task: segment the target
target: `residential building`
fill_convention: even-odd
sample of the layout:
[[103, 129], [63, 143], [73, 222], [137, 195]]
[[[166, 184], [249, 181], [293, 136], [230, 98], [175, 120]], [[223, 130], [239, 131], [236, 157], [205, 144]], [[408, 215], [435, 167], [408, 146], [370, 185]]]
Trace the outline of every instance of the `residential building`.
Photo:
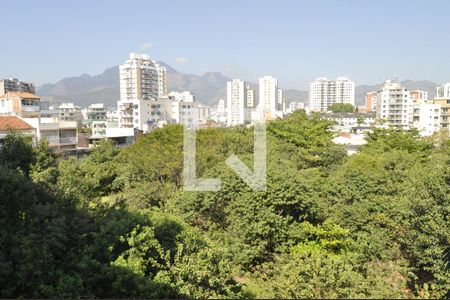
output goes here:
[[40, 107], [40, 97], [30, 93], [24, 92], [8, 92], [0, 97], [0, 115], [10, 115], [24, 117], [39, 117], [41, 108]]
[[255, 108], [256, 106], [256, 99], [255, 90], [250, 88], [250, 86], [247, 86], [246, 91], [246, 107], [249, 108]]
[[238, 79], [234, 79], [231, 81], [227, 82], [227, 125], [231, 126], [243, 124], [245, 123], [245, 112], [247, 91], [246, 90], [246, 83], [243, 81]]
[[278, 81], [275, 77], [271, 76], [265, 76], [259, 79], [259, 107], [257, 110], [257, 114], [261, 116], [258, 117], [262, 120], [270, 120], [274, 119], [278, 117], [283, 117], [283, 95], [282, 90], [278, 88]]
[[371, 92], [367, 92], [365, 96], [366, 112], [372, 112], [376, 111], [377, 105], [377, 92], [375, 91]]
[[76, 121], [80, 127], [83, 119], [83, 116], [80, 107], [75, 105], [74, 103], [62, 103], [62, 104], [58, 106], [58, 116], [59, 120], [68, 121]]
[[171, 103], [167, 95], [167, 73], [165, 68], [155, 63], [148, 55], [142, 54], [131, 53], [129, 60], [119, 67], [120, 71], [120, 101], [118, 101], [118, 128], [135, 128], [145, 132], [152, 130], [156, 126], [163, 126], [171, 116]]
[[26, 122], [16, 116], [0, 116], [0, 147], [2, 143], [7, 134], [9, 129], [15, 130], [20, 132], [21, 133], [26, 136], [30, 136], [35, 144], [37, 140], [37, 138], [36, 129], [34, 128]]
[[349, 133], [355, 131], [356, 128], [369, 128], [375, 124], [375, 113], [362, 113], [360, 112], [346, 113], [328, 113], [324, 115], [324, 118], [330, 120], [334, 121], [336, 123], [333, 127], [333, 131], [343, 132], [347, 132]]
[[97, 104], [92, 104], [88, 106], [87, 111], [87, 122], [89, 126], [92, 122], [99, 121], [106, 121], [107, 119], [107, 110], [104, 104], [102, 103], [95, 103]]
[[443, 98], [450, 99], [450, 83], [446, 83], [441, 86], [437, 87], [436, 88], [436, 98]]
[[381, 90], [378, 91], [377, 96], [377, 109], [376, 114], [377, 118], [385, 120], [387, 125], [390, 126], [397, 127], [405, 129], [409, 129], [412, 122], [413, 103], [410, 92], [395, 81], [387, 80]]
[[217, 112], [221, 114], [225, 114], [226, 112], [225, 100], [221, 99], [218, 101], [217, 108]]
[[115, 146], [121, 147], [133, 144], [135, 140], [135, 128], [113, 128], [107, 127], [101, 134], [95, 135], [91, 135], [88, 139], [88, 146], [93, 147], [96, 142], [103, 140], [110, 140], [114, 142]]
[[440, 130], [440, 115], [441, 107], [439, 104], [423, 103], [417, 103], [419, 104], [414, 104], [413, 109], [413, 124], [412, 126], [418, 130], [421, 136], [429, 136], [436, 132]]
[[211, 108], [211, 118], [217, 126], [221, 125], [225, 125], [227, 122], [227, 113], [225, 104], [225, 100], [221, 99], [220, 98], [217, 105]]
[[328, 107], [335, 103], [352, 104], [354, 107], [355, 103], [355, 82], [348, 79], [344, 77], [340, 77], [335, 80], [329, 80], [326, 78], [319, 78], [309, 84], [308, 104], [309, 108], [313, 111], [326, 111]]
[[33, 84], [20, 81], [18, 79], [14, 78], [6, 78], [8, 79], [4, 79], [0, 80], [0, 96], [1, 96], [9, 92], [18, 92], [35, 94], [35, 88]]
[[168, 95], [168, 87], [167, 76], [167, 72], [166, 68], [158, 64], [155, 64], [156, 72], [157, 70], [158, 82], [158, 96], [160, 97], [164, 97]]
[[300, 109], [304, 109], [305, 108], [305, 104], [302, 102], [292, 101], [294, 102], [290, 102], [286, 110], [286, 114], [287, 112], [288, 114]]
[[174, 101], [189, 102], [193, 102], [195, 101], [195, 97], [190, 91], [176, 92], [173, 91], [169, 93], [169, 97]]
[[16, 116], [28, 124], [35, 129], [37, 140], [45, 139], [49, 141], [49, 146], [57, 152], [61, 152], [67, 150], [75, 149], [77, 144], [77, 131], [79, 126], [79, 122], [71, 120], [61, 120], [59, 117], [59, 111], [49, 109], [48, 104], [40, 102], [40, 98], [34, 94], [23, 92], [9, 92], [0, 97], [0, 115], [11, 116]]
[[418, 104], [422, 103], [426, 103], [428, 100], [428, 92], [423, 91], [419, 90], [413, 90], [415, 91], [410, 91], [411, 98], [414, 104], [418, 103]]
[[432, 101], [431, 102], [440, 106], [440, 128], [444, 130], [450, 130], [450, 97], [448, 98], [437, 98]]
[[120, 100], [123, 101], [130, 100], [130, 101], [138, 99], [141, 100], [156, 100], [159, 96], [159, 77], [157, 67], [155, 63], [148, 55], [144, 54], [131, 53], [129, 60], [119, 67], [120, 73]]
[[194, 122], [199, 123], [199, 117], [198, 113], [199, 103], [195, 101], [185, 101], [181, 99], [177, 100], [174, 98], [170, 98], [171, 102], [171, 109], [170, 113], [172, 122], [178, 124], [189, 124], [190, 122]]
[[199, 104], [198, 107], [198, 120], [199, 124], [206, 124], [211, 118], [211, 107]]

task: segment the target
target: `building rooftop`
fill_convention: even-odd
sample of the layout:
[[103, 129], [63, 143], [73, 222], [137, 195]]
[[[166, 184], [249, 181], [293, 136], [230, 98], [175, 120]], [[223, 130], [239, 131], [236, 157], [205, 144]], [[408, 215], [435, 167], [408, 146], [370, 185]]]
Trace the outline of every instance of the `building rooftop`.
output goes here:
[[40, 97], [35, 95], [31, 93], [25, 92], [9, 92], [0, 97], [3, 98], [7, 98], [16, 97], [28, 99], [40, 99]]
[[9, 129], [25, 130], [29, 129], [33, 129], [34, 128], [18, 117], [14, 116], [0, 116], [0, 131], [5, 131]]
[[375, 118], [376, 114], [373, 112], [338, 112], [334, 113], [327, 113], [323, 116], [326, 118], [360, 118], [358, 117], [365, 118]]

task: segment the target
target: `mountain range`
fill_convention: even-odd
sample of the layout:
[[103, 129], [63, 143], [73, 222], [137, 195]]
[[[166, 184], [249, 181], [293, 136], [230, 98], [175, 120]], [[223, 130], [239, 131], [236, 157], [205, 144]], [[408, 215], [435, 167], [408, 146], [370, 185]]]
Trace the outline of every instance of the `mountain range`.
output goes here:
[[[83, 74], [79, 76], [64, 78], [54, 84], [45, 84], [37, 87], [36, 93], [44, 100], [56, 104], [67, 102], [73, 102], [81, 107], [85, 107], [93, 103], [97, 103], [101, 102], [111, 107], [115, 107], [119, 98], [119, 67], [115, 66], [105, 70], [103, 73], [92, 76], [87, 74]], [[208, 105], [216, 104], [219, 99], [226, 99], [226, 83], [230, 78], [218, 72], [207, 72], [201, 76], [179, 72], [169, 65], [163, 62], [158, 63], [166, 67], [168, 75], [168, 87], [169, 91], [182, 91], [189, 90], [195, 95], [197, 100], [202, 103]], [[438, 85], [433, 82], [425, 80], [419, 81], [405, 80], [400, 83], [410, 90], [414, 90], [419, 89], [428, 92], [430, 97], [434, 96], [435, 87]], [[382, 85], [382, 83], [374, 85], [360, 85], [356, 87], [356, 106], [364, 106], [364, 97], [366, 92], [378, 90]], [[283, 94], [286, 102], [296, 101], [305, 102], [307, 99], [308, 92], [294, 89], [284, 89]], [[249, 82], [253, 88], [257, 88], [257, 84]]]

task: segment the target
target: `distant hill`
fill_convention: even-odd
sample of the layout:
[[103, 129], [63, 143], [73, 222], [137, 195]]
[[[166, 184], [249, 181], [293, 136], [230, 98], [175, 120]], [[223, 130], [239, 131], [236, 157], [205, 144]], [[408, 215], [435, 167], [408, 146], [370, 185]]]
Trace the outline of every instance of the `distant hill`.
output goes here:
[[[37, 93], [42, 99], [56, 104], [64, 102], [73, 102], [80, 106], [85, 107], [93, 103], [103, 102], [108, 106], [115, 107], [119, 98], [119, 70], [118, 65], [105, 70], [103, 73], [92, 76], [87, 74], [83, 74], [79, 76], [65, 78], [54, 84], [45, 84], [37, 87]], [[207, 105], [213, 105], [220, 99], [226, 99], [226, 83], [230, 78], [218, 72], [208, 72], [201, 76], [179, 72], [169, 65], [163, 62], [158, 62], [167, 68], [168, 76], [168, 85], [169, 91], [182, 91], [189, 90], [195, 95], [197, 100]], [[433, 82], [425, 80], [421, 81], [405, 80], [400, 83], [410, 90], [420, 89], [429, 93], [429, 97], [433, 97], [437, 84]], [[370, 91], [377, 91], [382, 85], [382, 83], [374, 85], [361, 85], [356, 87], [356, 106], [364, 106], [365, 94]], [[283, 89], [284, 98], [287, 103], [294, 101], [307, 102], [308, 92], [294, 89]], [[258, 91], [258, 84], [250, 82], [250, 86]]]
[[[61, 80], [54, 84], [45, 84], [37, 88], [37, 93], [43, 99], [53, 103], [72, 102], [83, 107], [93, 103], [102, 102], [109, 106], [116, 106], [119, 99], [119, 70], [118, 65], [107, 69], [101, 74], [93, 76], [85, 74], [75, 77], [68, 77]], [[215, 72], [206, 73], [202, 76], [182, 73], [177, 71], [167, 64], [160, 62], [160, 64], [166, 66], [168, 73], [168, 84], [169, 91], [183, 91], [188, 90], [194, 93], [198, 101], [207, 104], [211, 104], [215, 103], [221, 98], [225, 99], [226, 95], [226, 82], [231, 79], [219, 73]]]

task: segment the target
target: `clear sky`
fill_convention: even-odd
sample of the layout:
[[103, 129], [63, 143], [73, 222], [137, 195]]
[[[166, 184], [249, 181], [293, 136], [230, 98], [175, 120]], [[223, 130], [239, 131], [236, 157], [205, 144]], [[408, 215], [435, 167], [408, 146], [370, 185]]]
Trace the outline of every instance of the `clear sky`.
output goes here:
[[309, 81], [317, 77], [347, 76], [361, 84], [373, 84], [396, 75], [401, 79], [428, 79], [439, 83], [450, 81], [450, 1], [446, 0], [404, 0], [321, 0], [317, 1], [285, 0], [173, 0], [145, 1], [81, 0], [66, 1], [52, 0], [1, 1], [0, 77], [14, 77], [41, 84], [84, 73], [99, 74], [106, 68], [125, 62], [130, 52], [149, 53], [153, 59], [164, 61], [180, 71], [196, 74], [217, 70], [228, 76], [255, 81], [261, 75], [277, 75], [281, 87], [304, 89]]

